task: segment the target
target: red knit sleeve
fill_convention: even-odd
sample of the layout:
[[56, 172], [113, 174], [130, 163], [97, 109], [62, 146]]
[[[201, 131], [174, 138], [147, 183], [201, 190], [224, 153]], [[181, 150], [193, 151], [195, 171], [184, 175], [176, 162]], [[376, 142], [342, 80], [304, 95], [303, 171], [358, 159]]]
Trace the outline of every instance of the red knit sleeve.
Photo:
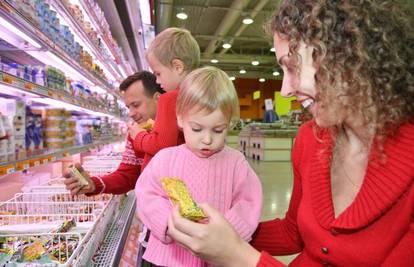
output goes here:
[[280, 262], [275, 259], [269, 254], [266, 252], [262, 252], [260, 256], [259, 261], [256, 266], [257, 267], [285, 267], [286, 265]]
[[[105, 185], [105, 189], [102, 193], [122, 194], [134, 189], [135, 185], [140, 173], [141, 166], [131, 165], [121, 163], [116, 171], [104, 176], [100, 177], [100, 178]], [[91, 177], [95, 184], [96, 188], [94, 193], [97, 194], [101, 192], [103, 187], [98, 177]]]
[[178, 94], [178, 90], [177, 90], [161, 95], [158, 101], [157, 112], [156, 118], [153, 130], [149, 132], [144, 131], [139, 133], [136, 137], [134, 141], [134, 147], [135, 151], [141, 151], [152, 156], [156, 154], [160, 150], [164, 148], [178, 145], [180, 131], [177, 124], [176, 113], [176, 102]]
[[251, 245], [260, 251], [265, 251], [273, 255], [287, 255], [300, 252], [303, 248], [303, 242], [298, 229], [297, 220], [297, 215], [298, 209], [302, 196], [302, 188], [300, 168], [301, 157], [304, 149], [303, 142], [307, 139], [306, 133], [312, 134], [311, 125], [306, 125], [302, 128], [309, 128], [300, 131], [297, 136], [292, 152], [292, 156], [293, 172], [294, 178], [292, 196], [290, 202], [289, 207], [284, 219], [276, 219], [260, 223], [254, 235]]

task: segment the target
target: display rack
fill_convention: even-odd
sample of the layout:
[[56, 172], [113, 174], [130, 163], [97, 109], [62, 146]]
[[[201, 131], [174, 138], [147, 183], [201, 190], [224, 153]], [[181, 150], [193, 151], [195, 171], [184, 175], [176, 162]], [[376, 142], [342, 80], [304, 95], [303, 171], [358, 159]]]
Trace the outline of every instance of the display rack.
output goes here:
[[105, 266], [109, 266], [113, 267], [118, 266], [126, 239], [128, 234], [128, 230], [134, 216], [136, 205], [136, 201], [135, 194], [133, 191], [128, 193], [126, 198], [120, 208], [119, 213], [115, 216], [103, 241], [99, 251], [95, 256], [92, 261], [91, 266], [97, 266], [95, 267]]
[[[56, 66], [60, 63], [59, 60], [63, 61], [64, 67], [58, 66], [61, 69], [65, 71], [65, 74], [71, 74], [84, 81], [104, 89], [108, 92], [119, 96], [119, 92], [100, 77], [99, 77], [79, 64], [76, 60], [72, 58], [61, 48], [27, 19], [7, 1], [2, 1], [0, 4], [0, 17], [1, 17], [23, 32], [42, 47], [39, 49], [27, 49], [25, 52], [47, 65], [52, 65]], [[21, 36], [17, 37], [21, 39]], [[51, 51], [51, 54], [47, 53]]]
[[101, 27], [98, 19], [92, 7], [89, 2], [90, 1], [79, 1], [81, 5], [87, 16], [88, 16], [95, 28], [95, 29], [101, 37], [103, 41], [104, 41], [110, 52], [113, 56], [116, 62], [120, 62], [120, 59], [112, 43]]
[[122, 141], [124, 139], [112, 139], [108, 140], [102, 141], [92, 144], [61, 149], [43, 153], [41, 155], [37, 155], [4, 163], [0, 164], [0, 179], [1, 176], [13, 173], [17, 171], [21, 171], [29, 169], [29, 168], [38, 166], [42, 164], [47, 164], [47, 163], [56, 161], [65, 157], [101, 148], [102, 146]]
[[71, 106], [71, 108], [81, 113], [93, 115], [115, 117], [121, 118], [119, 113], [113, 113], [106, 109], [101, 104], [96, 101], [77, 98], [75, 98], [67, 92], [63, 90], [56, 90], [42, 86], [7, 73], [0, 71], [0, 87], [4, 87], [8, 90], [5, 90], [0, 93], [8, 95], [16, 96], [16, 93], [20, 96], [40, 97], [52, 99], [62, 103], [62, 104], [67, 103], [74, 106]]
[[[109, 57], [104, 57], [103, 53], [100, 53], [99, 49], [90, 39], [85, 31], [79, 23], [71, 14], [67, 8], [62, 1], [58, 0], [51, 0], [52, 5], [58, 13], [58, 14], [64, 18], [65, 22], [69, 24], [69, 26], [74, 32], [88, 47], [94, 56], [105, 68], [109, 72], [118, 80], [122, 78], [120, 73], [117, 72], [116, 69], [117, 68], [116, 63], [113, 59]], [[85, 2], [84, 0], [80, 2]], [[111, 52], [113, 51], [108, 51]], [[103, 40], [103, 36], [102, 37]]]

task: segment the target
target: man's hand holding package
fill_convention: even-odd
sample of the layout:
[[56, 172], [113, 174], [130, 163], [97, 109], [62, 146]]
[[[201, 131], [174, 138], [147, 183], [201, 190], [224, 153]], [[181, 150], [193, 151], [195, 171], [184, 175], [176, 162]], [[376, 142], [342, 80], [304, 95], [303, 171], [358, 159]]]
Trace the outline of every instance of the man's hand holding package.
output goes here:
[[77, 169], [84, 179], [82, 181], [77, 177], [74, 176], [70, 168], [66, 169], [63, 174], [63, 176], [67, 179], [63, 180], [67, 190], [69, 190], [72, 195], [78, 195], [82, 194], [93, 193], [95, 190], [95, 185], [93, 181], [91, 180], [89, 175], [82, 167], [79, 163], [75, 163], [73, 167]]

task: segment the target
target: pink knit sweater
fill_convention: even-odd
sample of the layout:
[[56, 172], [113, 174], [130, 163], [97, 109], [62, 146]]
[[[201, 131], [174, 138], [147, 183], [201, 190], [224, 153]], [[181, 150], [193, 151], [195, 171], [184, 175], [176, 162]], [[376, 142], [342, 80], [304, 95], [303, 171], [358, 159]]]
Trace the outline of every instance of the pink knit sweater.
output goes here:
[[228, 220], [235, 228], [242, 238], [249, 241], [259, 222], [262, 204], [262, 192], [260, 180], [250, 166], [241, 153], [228, 147], [208, 158], [200, 158], [193, 154], [185, 145], [163, 149], [157, 153], [142, 173], [136, 185], [135, 190], [137, 198], [137, 209], [139, 217], [150, 230], [151, 234], [144, 257], [147, 261], [160, 266], [189, 266], [193, 267], [200, 266], [208, 266], [207, 264], [174, 242], [169, 244], [170, 239], [166, 235], [168, 218], [172, 209], [171, 204], [161, 185], [160, 178], [173, 176], [178, 177], [185, 182], [194, 200], [198, 203], [208, 203], [223, 213]]

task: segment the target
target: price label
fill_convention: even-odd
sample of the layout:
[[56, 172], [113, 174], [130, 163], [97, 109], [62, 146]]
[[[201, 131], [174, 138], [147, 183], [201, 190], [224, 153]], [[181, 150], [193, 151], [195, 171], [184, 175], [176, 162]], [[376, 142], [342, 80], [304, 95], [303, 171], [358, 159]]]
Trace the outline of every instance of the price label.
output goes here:
[[54, 156], [53, 155], [50, 159], [52, 163], [53, 162], [56, 161], [56, 157]]
[[47, 158], [46, 159], [42, 159], [42, 163], [45, 164], [47, 164], [49, 161]]
[[6, 169], [6, 173], [9, 174], [14, 173], [16, 171], [14, 167], [11, 167]]
[[40, 162], [39, 161], [35, 161], [34, 164], [35, 168], [36, 167], [40, 165]]
[[25, 83], [24, 86], [27, 90], [33, 90], [33, 84], [27, 83]]
[[13, 77], [6, 74], [4, 74], [3, 77], [3, 81], [6, 83], [12, 84], [14, 79], [13, 78]]
[[23, 169], [26, 170], [30, 168], [30, 164], [26, 163], [27, 164], [23, 164]]

